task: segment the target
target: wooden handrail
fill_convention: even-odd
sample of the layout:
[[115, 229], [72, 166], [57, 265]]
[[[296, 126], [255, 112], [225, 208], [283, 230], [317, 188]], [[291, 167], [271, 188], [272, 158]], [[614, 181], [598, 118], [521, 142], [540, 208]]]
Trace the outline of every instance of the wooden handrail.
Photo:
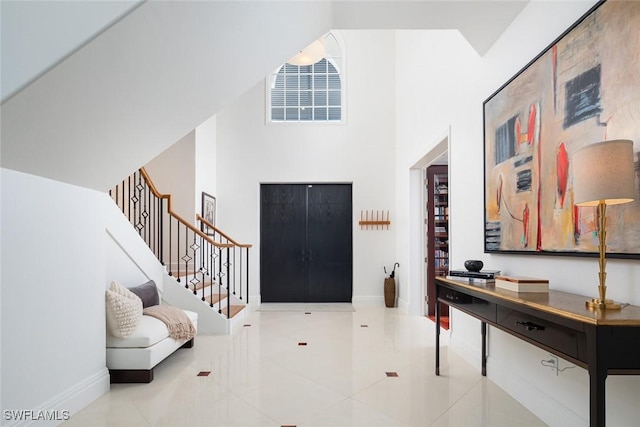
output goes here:
[[237, 247], [246, 248], [250, 248], [254, 245], [250, 244], [244, 244], [236, 242], [236, 241], [217, 228], [217, 227], [213, 225], [205, 219], [199, 214], [196, 214], [196, 219], [200, 221], [205, 225], [210, 228]]
[[179, 215], [172, 210], [172, 196], [169, 194], [163, 194], [158, 191], [143, 166], [140, 169], [141, 174], [154, 195], [159, 198], [166, 199], [167, 201], [167, 207], [168, 213], [185, 226], [214, 246], [220, 248], [229, 248], [235, 246], [232, 244], [219, 243], [212, 239], [200, 230], [185, 220]]

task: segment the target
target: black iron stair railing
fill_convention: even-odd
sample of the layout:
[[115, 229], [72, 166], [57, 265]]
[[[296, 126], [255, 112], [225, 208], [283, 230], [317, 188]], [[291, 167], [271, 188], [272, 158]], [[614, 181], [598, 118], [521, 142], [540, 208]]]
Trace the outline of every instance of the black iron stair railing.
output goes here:
[[[184, 282], [184, 286], [213, 308], [217, 305], [217, 312], [223, 313], [223, 300], [226, 300], [226, 318], [231, 316], [230, 294], [235, 292], [235, 279], [231, 269], [234, 264], [233, 260], [236, 249], [234, 243], [217, 241], [184, 219], [172, 210], [172, 200], [171, 195], [159, 193], [143, 167], [108, 192], [112, 198], [162, 264], [166, 267], [169, 275], [174, 276], [179, 283]], [[248, 296], [248, 268], [245, 288]], [[248, 265], [248, 251], [246, 257]]]
[[[237, 296], [242, 301], [248, 303], [249, 295], [249, 251], [252, 247], [252, 244], [239, 243], [202, 217], [198, 213], [195, 218], [201, 223], [201, 230], [212, 237], [216, 241], [222, 244], [229, 244], [233, 245], [230, 268], [232, 293]], [[243, 288], [245, 291], [243, 297]]]

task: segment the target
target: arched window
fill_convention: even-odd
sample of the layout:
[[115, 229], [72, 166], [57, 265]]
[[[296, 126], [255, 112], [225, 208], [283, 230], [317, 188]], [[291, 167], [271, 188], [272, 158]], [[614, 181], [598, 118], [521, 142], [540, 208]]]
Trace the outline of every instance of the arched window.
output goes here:
[[286, 63], [270, 76], [269, 92], [270, 106], [268, 113], [270, 122], [342, 122], [344, 118], [344, 102], [343, 77], [340, 70], [342, 62], [342, 50], [335, 36], [330, 32], [324, 39], [326, 53], [324, 57], [314, 64], [298, 66]]

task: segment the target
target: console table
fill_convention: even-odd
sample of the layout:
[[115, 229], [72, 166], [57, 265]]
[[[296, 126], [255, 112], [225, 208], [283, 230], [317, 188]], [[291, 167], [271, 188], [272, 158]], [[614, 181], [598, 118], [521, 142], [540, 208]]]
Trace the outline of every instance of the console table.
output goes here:
[[[640, 306], [626, 305], [622, 310], [604, 311], [587, 309], [584, 304], [588, 297], [552, 290], [547, 293], [519, 293], [498, 288], [491, 284], [473, 284], [441, 278], [436, 278], [436, 290], [437, 300], [481, 320], [482, 348], [481, 363], [482, 375], [486, 375], [486, 337], [487, 325], [491, 325], [588, 370], [590, 387], [590, 427], [605, 427], [605, 382], [608, 375], [640, 375]], [[436, 304], [436, 375], [439, 375], [440, 304]]]

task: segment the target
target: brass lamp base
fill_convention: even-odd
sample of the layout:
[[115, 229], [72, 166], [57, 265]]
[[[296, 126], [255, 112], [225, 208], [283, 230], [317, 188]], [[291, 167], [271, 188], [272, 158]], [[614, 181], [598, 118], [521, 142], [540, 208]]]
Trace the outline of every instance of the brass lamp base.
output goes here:
[[613, 310], [619, 310], [622, 308], [621, 304], [616, 303], [609, 299], [602, 300], [597, 298], [592, 299], [585, 302], [586, 307], [590, 309]]

